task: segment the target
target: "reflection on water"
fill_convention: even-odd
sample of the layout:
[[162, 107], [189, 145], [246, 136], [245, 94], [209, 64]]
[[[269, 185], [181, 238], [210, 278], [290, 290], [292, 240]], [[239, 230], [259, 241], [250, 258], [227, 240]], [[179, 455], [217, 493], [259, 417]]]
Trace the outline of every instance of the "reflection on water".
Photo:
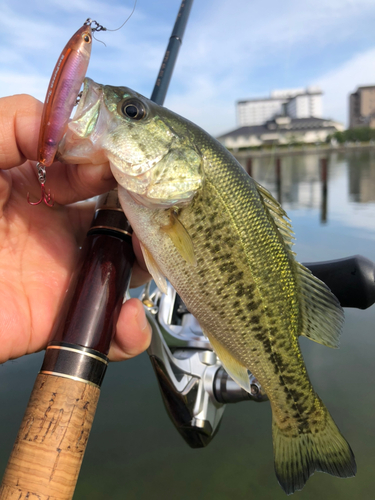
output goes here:
[[[274, 477], [273, 464], [270, 409], [268, 404], [241, 403], [227, 407], [220, 430], [210, 445], [204, 450], [190, 450], [172, 426], [165, 412], [147, 354], [124, 363], [110, 365], [104, 383], [98, 409], [74, 500], [139, 500], [145, 498], [160, 500], [171, 497], [181, 500], [250, 500], [280, 500], [286, 498]], [[297, 239], [295, 248], [299, 260], [307, 262], [339, 258], [358, 253], [375, 261], [375, 152], [335, 154], [328, 157], [327, 195], [324, 209], [320, 155], [294, 156], [281, 158], [279, 187], [275, 159], [252, 159], [253, 177], [276, 196], [280, 195], [285, 209], [292, 220]], [[375, 342], [375, 305], [365, 311], [347, 309], [340, 349], [336, 351], [301, 338], [301, 344], [311, 381], [353, 449], [358, 463], [357, 478], [344, 480], [317, 473], [310, 479], [302, 492], [297, 494], [302, 500], [331, 499], [349, 500], [374, 498], [375, 480], [375, 395], [373, 390]], [[4, 469], [43, 355], [37, 354], [0, 366], [0, 469]]]
[[375, 155], [367, 153], [359, 153], [348, 158], [349, 178], [349, 189], [351, 201], [361, 203], [375, 202]]
[[[320, 204], [321, 183], [320, 168], [320, 157], [316, 155], [308, 156], [294, 156], [279, 158], [270, 157], [262, 158], [254, 158], [252, 161], [252, 177], [274, 194], [275, 197], [285, 206], [291, 207], [318, 208]], [[241, 159], [241, 163], [245, 168], [246, 162]]]
[[[340, 211], [343, 205], [349, 206], [354, 203], [370, 204], [375, 201], [375, 151], [371, 150], [357, 151], [348, 154], [341, 153], [328, 155], [325, 153], [321, 154], [297, 155], [282, 157], [272, 157], [238, 158], [244, 168], [252, 177], [269, 190], [287, 211], [293, 210], [312, 209], [320, 210], [320, 219], [322, 223], [326, 223], [329, 217], [328, 208], [329, 186], [333, 187], [336, 197], [332, 199], [331, 207], [335, 213]], [[339, 211], [335, 208], [334, 204], [340, 206]], [[340, 185], [340, 190], [335, 189]], [[345, 191], [341, 190], [345, 185]]]

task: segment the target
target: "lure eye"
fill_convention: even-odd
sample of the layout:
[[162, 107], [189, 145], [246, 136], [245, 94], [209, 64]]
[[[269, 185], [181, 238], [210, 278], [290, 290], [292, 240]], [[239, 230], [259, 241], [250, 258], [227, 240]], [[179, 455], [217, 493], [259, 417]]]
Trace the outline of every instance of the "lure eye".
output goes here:
[[90, 34], [86, 32], [85, 31], [82, 35], [83, 40], [87, 43], [91, 43], [92, 39]]
[[140, 120], [145, 117], [146, 111], [144, 106], [142, 102], [136, 99], [127, 99], [120, 104], [120, 111], [124, 116], [133, 120]]

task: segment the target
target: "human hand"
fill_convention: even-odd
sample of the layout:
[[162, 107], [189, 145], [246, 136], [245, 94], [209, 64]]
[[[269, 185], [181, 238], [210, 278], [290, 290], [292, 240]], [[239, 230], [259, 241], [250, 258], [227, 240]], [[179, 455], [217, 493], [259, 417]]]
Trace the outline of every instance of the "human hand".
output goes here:
[[[38, 100], [26, 95], [0, 98], [0, 363], [45, 348], [55, 319], [59, 312], [61, 304], [77, 259], [79, 249], [93, 216], [94, 204], [88, 202], [75, 205], [71, 204], [108, 191], [116, 186], [108, 164], [96, 165], [64, 165], [57, 162], [47, 169], [46, 188], [51, 190], [56, 203], [53, 210], [42, 203], [34, 208], [27, 203], [28, 191], [32, 201], [40, 198], [40, 187], [36, 173], [35, 162], [31, 161], [36, 159], [40, 122], [43, 106]], [[109, 354], [110, 359], [116, 361], [132, 357], [144, 351], [150, 343], [151, 329], [147, 322], [142, 304], [138, 299], [129, 299], [122, 307]], [[137, 261], [133, 268], [132, 286], [139, 286], [150, 278], [145, 267], [137, 239], [132, 238]]]

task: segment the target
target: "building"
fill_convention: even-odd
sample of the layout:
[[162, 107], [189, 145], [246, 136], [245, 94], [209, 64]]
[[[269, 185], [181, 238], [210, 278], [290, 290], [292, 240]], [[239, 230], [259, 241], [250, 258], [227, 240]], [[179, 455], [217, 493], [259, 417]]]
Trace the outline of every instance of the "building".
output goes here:
[[360, 87], [353, 93], [349, 97], [349, 128], [364, 127], [368, 127], [375, 128], [375, 85], [371, 86], [364, 86]]
[[253, 99], [237, 102], [237, 117], [239, 128], [221, 136], [217, 139], [228, 148], [236, 150], [242, 148], [255, 147], [265, 145], [284, 145], [300, 143], [312, 144], [326, 141], [328, 135], [344, 130], [344, 126], [332, 120], [322, 118], [322, 90], [318, 87], [301, 88], [272, 91], [269, 98]]
[[271, 96], [266, 98], [251, 99], [237, 102], [237, 121], [239, 126], [250, 126], [261, 125], [279, 115], [287, 115], [293, 118], [297, 118], [322, 117], [322, 102], [321, 100], [322, 92], [319, 87], [307, 87], [306, 89], [300, 88], [295, 89], [277, 90], [271, 92]]
[[261, 125], [247, 126], [243, 126], [217, 138], [223, 145], [229, 149], [237, 150], [241, 148], [255, 147], [265, 145], [285, 145], [299, 143], [308, 143], [313, 144], [326, 141], [327, 136], [336, 132], [344, 130], [344, 126], [341, 124], [332, 120], [312, 117], [308, 118], [294, 118], [287, 116], [279, 116]]

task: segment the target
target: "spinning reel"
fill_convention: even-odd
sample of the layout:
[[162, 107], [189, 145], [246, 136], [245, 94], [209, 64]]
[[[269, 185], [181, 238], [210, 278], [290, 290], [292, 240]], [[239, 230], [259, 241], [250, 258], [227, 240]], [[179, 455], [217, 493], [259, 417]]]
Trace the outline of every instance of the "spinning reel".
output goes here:
[[[156, 375], [165, 407], [175, 427], [190, 447], [198, 448], [207, 446], [218, 430], [226, 405], [246, 401], [262, 402], [269, 399], [256, 378], [249, 372], [251, 393], [246, 392], [227, 373], [216, 355], [194, 316], [189, 312], [181, 299], [172, 286], [168, 283], [167, 293], [163, 294], [158, 288], [152, 290], [149, 282], [140, 297], [146, 310], [146, 314], [153, 331], [152, 341], [148, 351], [152, 365]], [[325, 262], [305, 264], [312, 272], [329, 286], [343, 307], [368, 308], [375, 302], [375, 264], [360, 255], [343, 259]]]

